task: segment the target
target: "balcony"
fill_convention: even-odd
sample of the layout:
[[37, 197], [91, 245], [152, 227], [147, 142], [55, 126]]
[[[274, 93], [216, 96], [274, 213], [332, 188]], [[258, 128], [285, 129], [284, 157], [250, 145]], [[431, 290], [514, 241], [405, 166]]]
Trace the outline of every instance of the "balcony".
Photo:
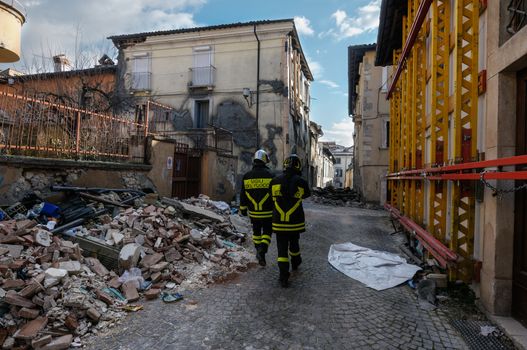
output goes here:
[[131, 75], [131, 87], [130, 85], [131, 90], [136, 91], [150, 91], [151, 89], [151, 77], [152, 73], [148, 72], [133, 72]]
[[204, 67], [195, 67], [189, 69], [189, 82], [188, 84], [189, 88], [205, 88], [212, 89], [215, 84], [215, 80], [216, 68], [211, 65]]
[[213, 150], [220, 153], [232, 155], [233, 151], [233, 136], [231, 131], [219, 127], [209, 126], [208, 128], [194, 129], [189, 129], [185, 131], [159, 131], [153, 134], [159, 137], [162, 137], [173, 140], [180, 144], [184, 144], [188, 145], [190, 149], [201, 151], [206, 150]]

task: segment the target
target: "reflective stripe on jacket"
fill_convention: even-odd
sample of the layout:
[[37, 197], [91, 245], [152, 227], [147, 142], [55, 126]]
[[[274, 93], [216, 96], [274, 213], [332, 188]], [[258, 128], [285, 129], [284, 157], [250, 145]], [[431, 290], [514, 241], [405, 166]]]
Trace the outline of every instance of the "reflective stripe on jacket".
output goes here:
[[273, 232], [305, 232], [305, 218], [302, 204], [302, 200], [310, 196], [310, 191], [307, 182], [298, 175], [284, 174], [272, 180], [270, 186], [270, 190], [274, 205], [273, 212]]
[[274, 176], [264, 164], [257, 164], [259, 163], [253, 165], [253, 169], [244, 175], [242, 182], [242, 186], [240, 196], [240, 210], [247, 210], [248, 214], [251, 219], [268, 219], [272, 218], [272, 201], [270, 197], [269, 186], [271, 181]]

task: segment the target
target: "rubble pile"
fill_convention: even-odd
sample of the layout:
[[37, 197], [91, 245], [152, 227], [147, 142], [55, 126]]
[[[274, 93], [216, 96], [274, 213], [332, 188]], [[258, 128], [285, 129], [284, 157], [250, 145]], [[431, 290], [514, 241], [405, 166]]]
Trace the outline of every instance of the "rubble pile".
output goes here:
[[147, 300], [161, 297], [165, 303], [180, 300], [186, 291], [227, 279], [254, 264], [254, 254], [242, 247], [251, 224], [244, 218], [231, 214], [231, 208], [225, 203], [212, 201], [206, 196], [183, 201], [167, 198], [159, 200], [154, 193], [141, 199], [133, 198], [135, 207], [122, 205], [122, 196], [105, 195], [83, 196], [84, 208], [73, 208], [79, 215], [72, 215], [69, 223], [59, 218], [51, 218], [47, 224], [17, 214], [17, 219], [0, 220], [0, 344], [4, 350], [16, 347], [46, 349], [66, 349], [72, 346], [82, 346], [83, 338], [119, 323], [126, 311], [137, 311], [143, 307], [141, 299]]
[[328, 205], [341, 206], [358, 206], [360, 203], [360, 196], [355, 190], [348, 187], [343, 189], [339, 188], [335, 188], [330, 186], [323, 188], [318, 187], [312, 190], [312, 201], [316, 203]]
[[[81, 345], [80, 337], [92, 332], [109, 327], [125, 315], [119, 308], [121, 303], [103, 292], [106, 287], [105, 275], [98, 274], [99, 270], [88, 265], [78, 245], [53, 235], [45, 229], [36, 226], [36, 222], [32, 220], [10, 220], [0, 222], [0, 343], [3, 349], [9, 349], [17, 345], [46, 349], [67, 349], [71, 345]], [[95, 266], [104, 268], [96, 258], [90, 258]]]

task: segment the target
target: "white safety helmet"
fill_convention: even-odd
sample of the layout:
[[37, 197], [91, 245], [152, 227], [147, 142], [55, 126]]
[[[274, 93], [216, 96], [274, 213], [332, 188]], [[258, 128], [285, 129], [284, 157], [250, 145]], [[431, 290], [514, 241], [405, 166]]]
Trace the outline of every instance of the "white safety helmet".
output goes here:
[[266, 152], [262, 149], [255, 151], [254, 160], [259, 160], [266, 164], [270, 161], [268, 156]]

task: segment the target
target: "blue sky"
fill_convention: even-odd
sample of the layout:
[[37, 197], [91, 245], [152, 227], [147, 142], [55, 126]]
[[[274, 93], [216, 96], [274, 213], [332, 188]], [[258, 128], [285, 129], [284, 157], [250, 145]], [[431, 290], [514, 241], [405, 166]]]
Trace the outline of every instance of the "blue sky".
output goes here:
[[[324, 139], [348, 146], [352, 143], [351, 135], [353, 128], [347, 109], [347, 47], [351, 45], [376, 42], [380, 0], [267, 0], [263, 1], [231, 0], [18, 0], [27, 7], [27, 22], [24, 26], [22, 39], [23, 59], [16, 67], [20, 69], [34, 71], [45, 65], [51, 67], [50, 56], [59, 53], [65, 53], [70, 57], [77, 57], [80, 65], [96, 58], [102, 52], [112, 52], [112, 43], [105, 39], [108, 35], [211, 25], [256, 20], [294, 18], [301, 38], [302, 46], [315, 77], [311, 92], [312, 102], [311, 119], [323, 126]], [[94, 52], [93, 57], [76, 55], [76, 43], [82, 43], [80, 52]]]

